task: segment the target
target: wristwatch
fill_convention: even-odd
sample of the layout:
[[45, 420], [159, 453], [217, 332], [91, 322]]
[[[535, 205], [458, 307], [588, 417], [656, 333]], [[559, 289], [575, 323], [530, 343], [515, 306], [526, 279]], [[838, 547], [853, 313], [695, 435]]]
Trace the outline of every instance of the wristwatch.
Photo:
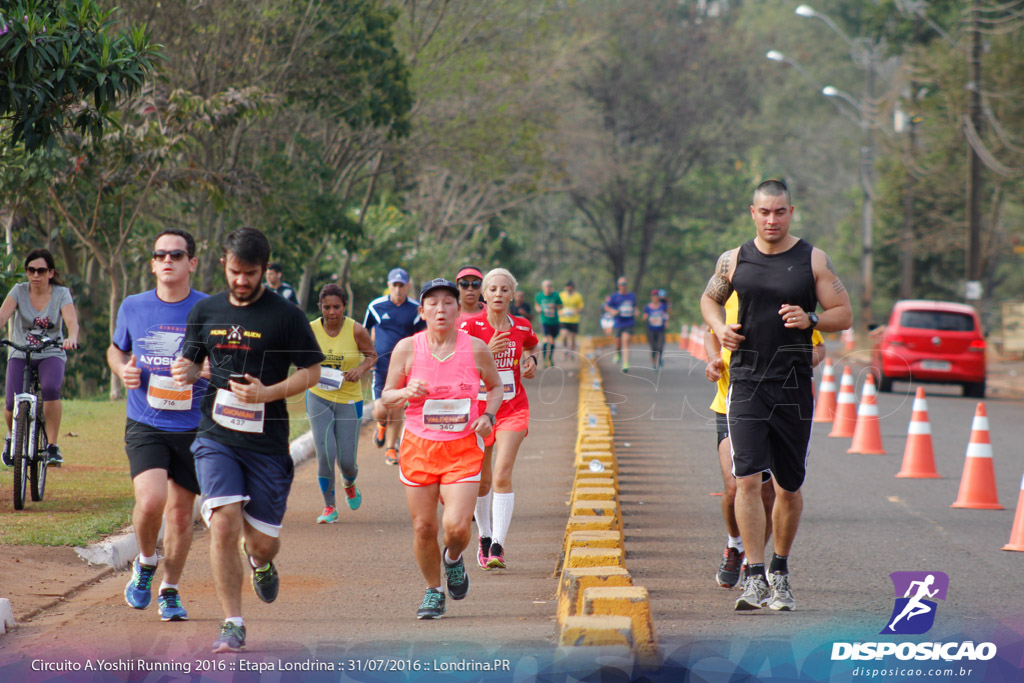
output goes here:
[[808, 319], [810, 323], [809, 329], [814, 329], [817, 325], [819, 321], [819, 318], [817, 314], [813, 312], [808, 312]]
[[489, 418], [492, 428], [496, 423], [496, 417], [494, 414], [487, 412], [486, 411], [483, 415]]

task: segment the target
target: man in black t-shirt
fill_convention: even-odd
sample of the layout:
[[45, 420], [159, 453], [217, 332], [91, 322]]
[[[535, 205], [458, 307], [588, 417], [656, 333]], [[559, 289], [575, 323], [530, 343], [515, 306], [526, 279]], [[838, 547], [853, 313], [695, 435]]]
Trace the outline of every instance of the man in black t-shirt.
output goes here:
[[[285, 399], [303, 392], [318, 383], [323, 356], [302, 310], [269, 292], [262, 284], [271, 248], [264, 234], [252, 228], [242, 228], [226, 236], [222, 261], [229, 290], [196, 303], [188, 317], [182, 355], [172, 364], [172, 375], [179, 383], [194, 384], [205, 359], [210, 361], [211, 379], [202, 403], [202, 419], [192, 450], [203, 495], [202, 514], [211, 532], [211, 566], [218, 597], [225, 616], [218, 639], [213, 644], [213, 653], [245, 649], [245, 629], [241, 615], [241, 569], [237, 552], [240, 535], [252, 572], [251, 582], [258, 597], [266, 603], [276, 599], [280, 580], [272, 561], [280, 548], [279, 535], [294, 471], [288, 443], [288, 417]], [[297, 367], [296, 373], [288, 374], [291, 364]]]
[[[803, 506], [801, 493], [813, 416], [811, 331], [832, 332], [848, 328], [853, 321], [849, 297], [826, 253], [788, 233], [794, 210], [787, 187], [781, 181], [769, 180], [756, 187], [750, 209], [756, 228], [756, 238], [722, 254], [700, 302], [703, 317], [723, 347], [732, 351], [727, 419], [732, 451], [732, 468], [737, 487], [735, 512], [748, 564], [748, 577], [734, 609], [749, 610], [765, 606], [782, 612], [796, 608], [789, 583], [788, 560]], [[773, 511], [774, 551], [767, 577], [764, 566], [766, 517], [761, 497], [762, 473], [771, 472], [777, 498]], [[735, 289], [739, 303], [738, 323], [726, 324], [723, 305]], [[823, 309], [820, 315], [814, 313], [819, 303]]]

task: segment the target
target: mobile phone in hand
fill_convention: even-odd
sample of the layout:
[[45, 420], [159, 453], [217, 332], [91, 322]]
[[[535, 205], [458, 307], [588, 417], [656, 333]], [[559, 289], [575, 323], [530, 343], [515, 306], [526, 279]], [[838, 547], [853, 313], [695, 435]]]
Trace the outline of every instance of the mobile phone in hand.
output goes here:
[[230, 379], [238, 383], [243, 384], [250, 384], [249, 380], [246, 378], [244, 373], [231, 373]]

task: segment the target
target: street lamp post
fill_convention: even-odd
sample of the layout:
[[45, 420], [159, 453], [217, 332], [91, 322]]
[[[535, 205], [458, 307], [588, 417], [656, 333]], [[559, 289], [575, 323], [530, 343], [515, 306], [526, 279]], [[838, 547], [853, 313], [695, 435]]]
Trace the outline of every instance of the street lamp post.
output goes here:
[[862, 282], [860, 306], [861, 314], [857, 329], [865, 334], [873, 321], [873, 213], [875, 144], [873, 126], [866, 108], [874, 100], [875, 78], [877, 63], [874, 45], [865, 45], [851, 38], [828, 16], [805, 4], [800, 4], [795, 11], [799, 16], [818, 19], [824, 22], [849, 45], [852, 59], [865, 70], [865, 84], [864, 93], [860, 101], [831, 86], [821, 89], [824, 96], [841, 97], [851, 103], [858, 112], [864, 140], [860, 150], [860, 183], [863, 197], [862, 203], [861, 276]]

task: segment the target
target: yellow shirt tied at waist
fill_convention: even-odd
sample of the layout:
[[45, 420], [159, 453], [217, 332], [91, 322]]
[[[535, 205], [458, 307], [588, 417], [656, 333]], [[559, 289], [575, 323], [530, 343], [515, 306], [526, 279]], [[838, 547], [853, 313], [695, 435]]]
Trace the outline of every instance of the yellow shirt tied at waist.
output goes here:
[[[727, 399], [729, 387], [729, 363], [731, 356], [731, 351], [723, 347], [720, 351], [720, 356], [723, 362], [722, 374], [717, 383], [717, 393], [710, 407], [715, 413], [727, 414]], [[738, 298], [735, 290], [727, 300], [725, 306], [725, 321], [727, 325], [736, 323], [738, 318]], [[816, 346], [824, 343], [824, 337], [815, 329], [812, 333], [812, 345]]]
[[310, 389], [313, 394], [328, 401], [350, 404], [363, 400], [360, 382], [349, 382], [344, 380], [344, 373], [357, 367], [365, 359], [354, 338], [354, 319], [345, 316], [339, 334], [334, 337], [329, 336], [324, 329], [321, 317], [309, 324], [325, 357], [321, 366], [321, 378], [319, 383]]

